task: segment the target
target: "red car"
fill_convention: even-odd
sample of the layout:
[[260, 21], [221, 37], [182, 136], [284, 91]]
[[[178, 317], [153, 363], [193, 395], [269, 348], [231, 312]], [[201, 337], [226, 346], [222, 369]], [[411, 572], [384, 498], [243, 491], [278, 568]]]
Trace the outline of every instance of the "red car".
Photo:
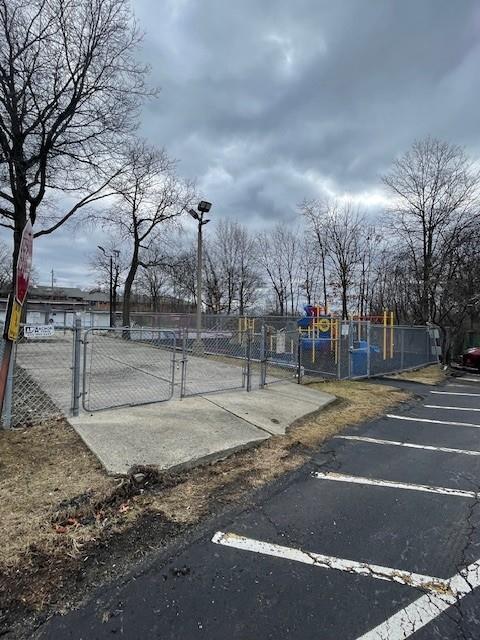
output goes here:
[[480, 370], [480, 347], [473, 347], [466, 350], [462, 355], [462, 365], [466, 367], [475, 368]]

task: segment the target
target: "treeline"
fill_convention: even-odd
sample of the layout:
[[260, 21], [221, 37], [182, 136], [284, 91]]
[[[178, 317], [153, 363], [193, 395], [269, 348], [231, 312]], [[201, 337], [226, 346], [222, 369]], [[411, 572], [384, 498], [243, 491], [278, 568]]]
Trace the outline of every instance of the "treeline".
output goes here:
[[[257, 231], [235, 221], [221, 220], [207, 227], [203, 269], [203, 303], [207, 313], [245, 314], [250, 313], [296, 315], [304, 304], [321, 304], [347, 318], [356, 315], [380, 315], [384, 309], [392, 310], [398, 323], [436, 325], [441, 331], [444, 351], [448, 352], [461, 327], [476, 327], [480, 301], [480, 270], [478, 266], [479, 208], [479, 174], [475, 162], [467, 156], [463, 148], [428, 138], [417, 142], [395, 162], [382, 179], [391, 204], [377, 214], [367, 213], [348, 199], [304, 200], [293, 214], [288, 227], [281, 223], [268, 230]], [[196, 304], [196, 246], [194, 237], [173, 236], [167, 233], [141, 254], [136, 291], [151, 299], [153, 310], [157, 301], [167, 294]]]

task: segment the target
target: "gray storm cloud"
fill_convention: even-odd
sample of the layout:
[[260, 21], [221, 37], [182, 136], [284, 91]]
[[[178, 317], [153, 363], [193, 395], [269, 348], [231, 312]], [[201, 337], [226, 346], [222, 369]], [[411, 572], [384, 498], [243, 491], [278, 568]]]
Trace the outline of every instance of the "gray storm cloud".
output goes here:
[[[202, 195], [215, 203], [215, 213], [258, 226], [279, 221], [296, 222], [295, 206], [303, 198], [323, 193], [354, 194], [361, 203], [378, 207], [381, 202], [380, 174], [386, 170], [395, 156], [405, 151], [414, 139], [430, 134], [463, 145], [474, 156], [480, 153], [478, 118], [480, 51], [480, 4], [475, 0], [361, 0], [322, 1], [318, 0], [244, 0], [235, 3], [223, 0], [132, 0], [133, 8], [145, 35], [141, 56], [151, 64], [151, 83], [162, 88], [159, 98], [145, 105], [142, 115], [141, 134], [180, 160], [179, 172], [197, 178]], [[45, 280], [52, 265], [65, 265], [65, 280], [76, 285], [85, 274], [86, 252], [81, 244], [72, 252], [67, 230], [61, 230], [54, 239], [42, 240], [40, 272]], [[97, 244], [91, 234], [87, 244]]]

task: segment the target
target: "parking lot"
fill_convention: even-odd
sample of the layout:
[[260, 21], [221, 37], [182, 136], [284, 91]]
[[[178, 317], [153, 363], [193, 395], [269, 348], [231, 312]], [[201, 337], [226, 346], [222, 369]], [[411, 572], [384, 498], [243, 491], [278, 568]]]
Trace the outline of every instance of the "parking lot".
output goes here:
[[[126, 582], [106, 588], [81, 610], [54, 620], [39, 633], [41, 638], [105, 638], [118, 631], [127, 637], [237, 639], [282, 638], [334, 640], [469, 639], [480, 637], [480, 572], [479, 499], [480, 479], [480, 378], [469, 375], [440, 387], [413, 386], [417, 400], [386, 416], [359, 427], [351, 428], [327, 442], [309, 466], [285, 479], [249, 509], [233, 518], [228, 516], [211, 524], [202, 536], [168, 558], [159, 558], [149, 570], [141, 571]], [[100, 611], [116, 609], [118, 614], [100, 623]]]

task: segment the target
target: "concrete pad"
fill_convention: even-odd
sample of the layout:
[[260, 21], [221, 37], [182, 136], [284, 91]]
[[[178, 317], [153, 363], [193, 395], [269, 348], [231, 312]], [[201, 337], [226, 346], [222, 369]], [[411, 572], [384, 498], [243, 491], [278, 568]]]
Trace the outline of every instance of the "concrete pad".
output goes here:
[[278, 383], [261, 390], [248, 393], [241, 393], [223, 392], [205, 397], [209, 402], [224, 409], [234, 416], [241, 418], [273, 435], [284, 435], [288, 427], [296, 420], [326, 406], [335, 400], [335, 396], [329, 394], [290, 383]]
[[78, 417], [70, 418], [70, 422], [90, 449], [94, 452], [109, 473], [117, 475], [125, 474], [135, 465], [152, 465], [162, 470], [184, 468], [223, 458], [236, 451], [253, 445], [267, 438], [267, 434], [246, 421], [227, 412], [201, 397], [196, 397], [162, 403], [97, 412], [93, 414], [83, 414]]

